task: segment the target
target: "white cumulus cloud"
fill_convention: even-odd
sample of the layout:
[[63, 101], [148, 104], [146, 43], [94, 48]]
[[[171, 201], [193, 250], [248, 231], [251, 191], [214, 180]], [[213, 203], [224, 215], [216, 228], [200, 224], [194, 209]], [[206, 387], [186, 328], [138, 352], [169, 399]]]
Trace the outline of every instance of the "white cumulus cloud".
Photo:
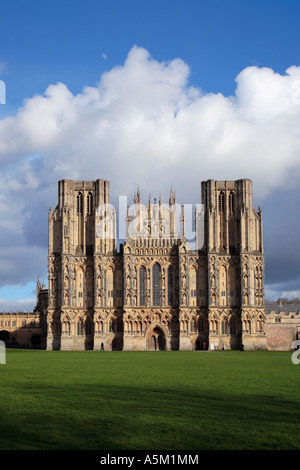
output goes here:
[[[18, 250], [23, 250], [22, 267], [14, 258], [16, 281], [20, 280], [29, 264], [36, 265], [30, 257], [34, 252], [33, 245], [47, 245], [47, 239], [42, 239], [47, 232], [47, 210], [49, 205], [57, 202], [57, 180], [64, 178], [77, 179], [107, 179], [111, 181], [111, 192], [116, 195], [123, 194], [131, 195], [139, 184], [143, 191], [156, 195], [173, 186], [183, 202], [200, 202], [200, 181], [206, 179], [226, 179], [251, 178], [254, 183], [255, 198], [258, 202], [273, 192], [278, 186], [295, 183], [300, 172], [300, 67], [291, 66], [283, 76], [268, 68], [247, 67], [236, 78], [236, 90], [234, 95], [227, 97], [220, 94], [207, 93], [189, 84], [190, 67], [180, 58], [163, 62], [157, 61], [143, 48], [135, 46], [130, 51], [124, 64], [115, 67], [102, 75], [97, 86], [83, 88], [81, 93], [73, 95], [64, 83], [50, 84], [44, 94], [27, 99], [15, 115], [0, 120], [0, 166], [1, 170], [0, 217], [5, 217], [9, 236], [3, 237], [8, 247], [11, 240], [18, 241]], [[8, 209], [10, 204], [14, 206], [12, 214]]]

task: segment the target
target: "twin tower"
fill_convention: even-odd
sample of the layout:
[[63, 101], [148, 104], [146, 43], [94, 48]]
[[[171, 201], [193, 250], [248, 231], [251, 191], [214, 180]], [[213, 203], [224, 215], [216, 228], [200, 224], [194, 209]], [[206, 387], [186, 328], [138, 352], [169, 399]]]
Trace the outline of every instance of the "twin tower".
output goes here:
[[177, 204], [175, 194], [172, 189], [168, 204], [163, 204], [160, 198], [142, 205], [139, 189], [135, 195], [132, 206], [119, 209], [120, 215], [110, 203], [110, 183], [104, 180], [88, 181], [61, 180], [58, 184], [58, 204], [54, 211], [49, 210], [49, 243], [48, 260], [49, 278], [47, 320], [47, 349], [74, 350], [99, 349], [103, 346], [105, 350], [178, 350], [227, 349], [266, 349], [264, 293], [264, 260], [261, 209], [255, 210], [252, 201], [252, 183], [248, 178], [235, 181], [205, 181], [201, 183], [201, 207], [193, 210], [195, 238], [192, 244], [188, 234], [186, 207]]

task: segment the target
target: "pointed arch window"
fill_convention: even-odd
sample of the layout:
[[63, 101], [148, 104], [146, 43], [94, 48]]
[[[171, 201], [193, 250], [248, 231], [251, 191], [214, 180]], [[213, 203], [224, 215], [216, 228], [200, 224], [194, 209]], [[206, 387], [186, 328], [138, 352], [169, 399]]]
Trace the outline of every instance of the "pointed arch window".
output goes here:
[[234, 212], [234, 193], [235, 192], [231, 191], [228, 198], [228, 203], [229, 213], [232, 215]]
[[168, 271], [168, 305], [171, 306], [173, 305], [173, 293], [174, 289], [173, 276], [173, 267], [171, 266], [169, 266]]
[[222, 333], [223, 335], [227, 335], [228, 333], [228, 323], [227, 319], [223, 319], [222, 322]]
[[89, 192], [87, 196], [87, 214], [92, 214], [93, 204], [93, 196], [91, 192]]
[[83, 210], [83, 196], [81, 192], [80, 191], [77, 195], [77, 214], [82, 214]]
[[145, 306], [146, 304], [146, 268], [143, 266], [142, 266], [139, 271], [139, 286], [140, 302], [140, 306]]
[[219, 194], [218, 199], [218, 209], [220, 213], [223, 213], [224, 211], [225, 203], [224, 205], [225, 201], [225, 196], [223, 191], [222, 190]]
[[83, 334], [83, 321], [80, 319], [77, 323], [77, 334], [78, 336], [82, 336]]
[[152, 287], [153, 293], [152, 291], [153, 299], [153, 304], [154, 306], [158, 306], [160, 305], [161, 291], [161, 270], [160, 266], [157, 262], [153, 267], [152, 278]]

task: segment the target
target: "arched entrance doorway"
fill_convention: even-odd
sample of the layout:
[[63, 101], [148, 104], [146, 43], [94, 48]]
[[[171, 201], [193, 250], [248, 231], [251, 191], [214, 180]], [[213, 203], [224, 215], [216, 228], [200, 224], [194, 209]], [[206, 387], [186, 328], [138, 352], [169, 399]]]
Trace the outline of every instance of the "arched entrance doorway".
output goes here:
[[202, 335], [199, 335], [194, 344], [194, 349], [197, 350], [204, 350], [208, 349], [208, 338], [206, 336]]
[[155, 326], [154, 328], [150, 330], [147, 336], [147, 350], [152, 351], [164, 351], [166, 347], [166, 342], [165, 335], [163, 331], [159, 326]]

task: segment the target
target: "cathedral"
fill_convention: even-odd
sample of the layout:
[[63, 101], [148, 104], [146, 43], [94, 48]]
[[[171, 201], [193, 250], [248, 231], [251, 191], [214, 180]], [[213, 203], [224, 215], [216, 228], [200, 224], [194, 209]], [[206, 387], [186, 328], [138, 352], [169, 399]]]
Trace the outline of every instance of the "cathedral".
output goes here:
[[[118, 223], [116, 210], [110, 202], [110, 182], [100, 179], [93, 181], [74, 181], [65, 179], [58, 182], [58, 203], [55, 210], [49, 209], [48, 277], [47, 334], [47, 350], [114, 350], [133, 351], [229, 349], [267, 349], [265, 330], [263, 233], [261, 210], [253, 208], [251, 180], [221, 181], [209, 180], [201, 182], [201, 204], [193, 212], [194, 242], [188, 232], [186, 207], [177, 204], [175, 192], [171, 189], [168, 203], [162, 203], [161, 198], [142, 202], [139, 188]], [[121, 226], [124, 221], [124, 234], [120, 237]]]

